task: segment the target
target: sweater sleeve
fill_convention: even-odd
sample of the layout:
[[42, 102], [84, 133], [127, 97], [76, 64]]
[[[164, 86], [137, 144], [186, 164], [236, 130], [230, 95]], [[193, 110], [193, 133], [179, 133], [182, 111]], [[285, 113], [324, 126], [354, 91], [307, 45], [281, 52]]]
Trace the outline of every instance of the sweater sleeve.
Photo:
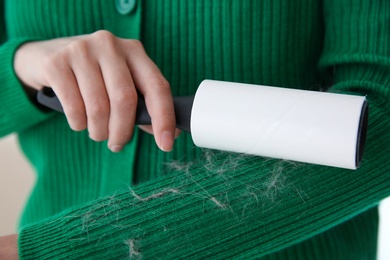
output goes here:
[[0, 94], [0, 137], [4, 136], [13, 132], [18, 132], [47, 118], [50, 115], [42, 112], [31, 102], [23, 86], [15, 74], [13, 67], [13, 63], [14, 55], [18, 47], [24, 43], [30, 41], [38, 39], [24, 38], [18, 38], [10, 40], [7, 40], [6, 26], [4, 19], [4, 1], [0, 0], [0, 73]]
[[117, 193], [65, 211], [41, 222], [24, 227], [20, 232], [19, 241], [20, 258], [25, 259], [90, 258], [130, 258], [134, 259], [143, 258], [211, 258], [216, 259], [260, 257], [304, 240], [329, 229], [375, 206], [384, 198], [390, 195], [390, 166], [388, 162], [390, 151], [390, 108], [389, 104], [390, 62], [390, 33], [390, 1], [326, 0], [323, 4], [326, 30], [324, 52], [320, 62], [320, 69], [332, 85], [329, 91], [367, 95], [370, 105], [369, 126], [362, 166], [355, 171], [218, 152], [206, 151], [202, 157], [190, 164], [171, 163], [165, 176]]

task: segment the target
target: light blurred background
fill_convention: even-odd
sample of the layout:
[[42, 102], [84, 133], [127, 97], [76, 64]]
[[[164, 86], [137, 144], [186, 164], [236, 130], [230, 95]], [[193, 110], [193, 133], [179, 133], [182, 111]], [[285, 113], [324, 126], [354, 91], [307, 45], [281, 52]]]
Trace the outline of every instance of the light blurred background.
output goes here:
[[[12, 135], [0, 140], [0, 236], [15, 233], [17, 232], [17, 224], [22, 210], [34, 183], [35, 179], [32, 168], [21, 152], [15, 135]], [[390, 247], [386, 246], [390, 240], [390, 197], [381, 203], [380, 210], [380, 214], [381, 218], [379, 240], [378, 260], [390, 260]]]

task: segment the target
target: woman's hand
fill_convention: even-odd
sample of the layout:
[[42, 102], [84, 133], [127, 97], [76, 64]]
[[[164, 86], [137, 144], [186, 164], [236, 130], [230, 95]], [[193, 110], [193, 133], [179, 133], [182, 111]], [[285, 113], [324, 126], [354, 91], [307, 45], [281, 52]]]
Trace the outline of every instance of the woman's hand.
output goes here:
[[175, 135], [175, 117], [172, 97], [169, 84], [161, 73], [158, 68], [147, 55], [140, 41], [117, 38], [108, 31], [99, 31], [93, 34], [66, 38], [60, 38], [46, 41], [26, 43], [19, 48], [15, 56], [14, 65], [15, 71], [20, 80], [27, 86], [39, 89], [46, 85], [52, 87], [61, 102], [69, 124], [73, 130], [80, 131], [88, 128], [90, 138], [96, 141], [108, 140], [108, 147], [115, 152], [119, 152], [130, 139], [133, 133], [137, 101], [137, 90], [144, 96], [147, 108], [152, 120], [152, 128], [143, 128], [153, 132], [157, 144], [163, 151], [171, 151]]
[[12, 234], [14, 235], [1, 236], [0, 239], [0, 259], [9, 260], [15, 260], [19, 259], [18, 254], [18, 239], [16, 234]]

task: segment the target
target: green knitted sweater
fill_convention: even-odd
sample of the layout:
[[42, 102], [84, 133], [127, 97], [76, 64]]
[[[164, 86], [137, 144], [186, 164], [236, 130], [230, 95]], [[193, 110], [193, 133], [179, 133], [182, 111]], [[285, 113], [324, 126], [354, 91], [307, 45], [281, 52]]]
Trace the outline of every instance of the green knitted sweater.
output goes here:
[[[22, 259], [245, 259], [375, 259], [378, 222], [377, 206], [380, 200], [390, 195], [390, 123], [390, 0], [346, 0], [222, 0], [218, 1], [198, 0], [131, 0], [127, 1], [105, 0], [0, 0], [0, 136], [16, 132], [23, 150], [36, 170], [37, 180], [21, 220], [19, 235], [19, 254]], [[192, 95], [203, 78], [286, 87], [366, 95], [370, 103], [369, 128], [362, 166], [356, 171], [212, 151], [195, 148], [189, 135], [184, 133], [177, 139], [172, 153], [164, 153], [158, 150], [152, 137], [139, 131], [121, 153], [115, 154], [108, 151], [106, 142], [97, 143], [90, 140], [87, 132], [72, 132], [62, 114], [41, 112], [27, 97], [13, 70], [13, 57], [16, 50], [23, 42], [92, 33], [102, 28], [120, 37], [140, 39], [149, 55], [170, 82], [174, 95]]]

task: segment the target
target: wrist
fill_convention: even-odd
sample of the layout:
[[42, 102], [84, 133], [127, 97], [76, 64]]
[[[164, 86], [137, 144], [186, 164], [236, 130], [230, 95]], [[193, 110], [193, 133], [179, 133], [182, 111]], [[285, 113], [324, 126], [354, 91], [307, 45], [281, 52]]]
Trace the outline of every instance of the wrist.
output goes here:
[[0, 239], [0, 259], [16, 260], [19, 259], [18, 254], [18, 238], [17, 234], [12, 234], [14, 235], [1, 236]]

